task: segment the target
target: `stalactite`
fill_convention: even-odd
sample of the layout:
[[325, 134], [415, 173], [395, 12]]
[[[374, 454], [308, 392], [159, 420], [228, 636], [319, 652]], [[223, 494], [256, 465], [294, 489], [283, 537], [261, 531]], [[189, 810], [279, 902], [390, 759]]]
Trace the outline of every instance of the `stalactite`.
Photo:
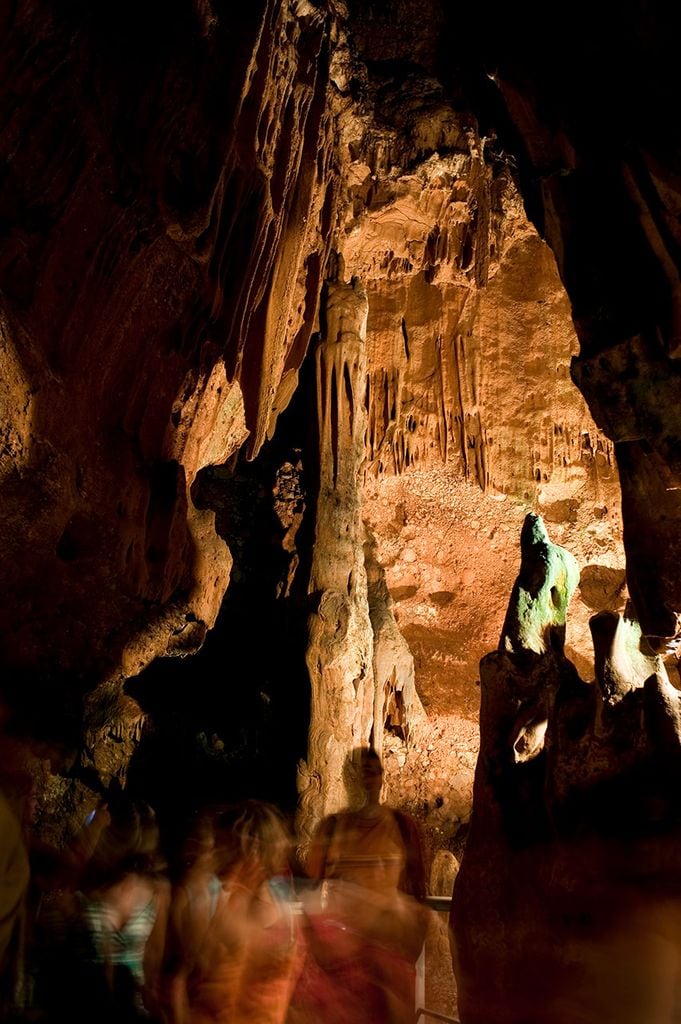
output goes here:
[[[344, 253], [349, 263], [366, 277], [370, 294], [369, 365], [373, 394], [367, 443], [368, 471], [375, 475], [403, 473], [436, 464], [460, 465], [463, 476], [485, 491], [490, 489], [529, 497], [548, 485], [606, 487], [614, 483], [614, 472], [607, 462], [567, 446], [557, 455], [546, 445], [534, 446], [546, 434], [546, 424], [561, 419], [576, 429], [588, 419], [588, 410], [569, 382], [569, 362], [577, 346], [552, 255], [529, 225], [512, 178], [497, 155], [466, 124], [448, 156], [435, 153], [408, 161], [409, 173], [383, 161], [395, 156], [388, 145], [382, 148], [374, 125], [357, 142], [357, 159], [363, 169], [371, 167], [371, 192], [355, 191], [351, 229], [345, 238]], [[396, 374], [404, 375], [394, 412], [393, 393]], [[418, 411], [416, 431], [409, 430], [408, 419]]]

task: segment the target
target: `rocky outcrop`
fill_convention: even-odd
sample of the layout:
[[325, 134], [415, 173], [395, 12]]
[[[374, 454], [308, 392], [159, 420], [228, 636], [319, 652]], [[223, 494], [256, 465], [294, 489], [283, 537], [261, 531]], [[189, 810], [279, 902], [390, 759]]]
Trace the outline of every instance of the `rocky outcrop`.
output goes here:
[[[468, 818], [475, 760], [479, 695], [476, 685], [478, 661], [501, 628], [517, 559], [512, 538], [529, 507], [542, 512], [590, 572], [623, 573], [619, 516], [619, 493], [613, 443], [597, 428], [570, 376], [570, 361], [579, 348], [553, 254], [528, 219], [517, 185], [513, 158], [492, 133], [478, 126], [466, 96], [453, 95], [426, 35], [442, 30], [443, 20], [430, 3], [417, 17], [410, 3], [398, 3], [386, 10], [374, 5], [351, 6], [350, 39], [367, 65], [355, 64], [356, 103], [344, 111], [340, 122], [350, 158], [346, 172], [346, 213], [339, 239], [348, 269], [365, 281], [369, 305], [367, 329], [367, 430], [364, 505], [402, 632], [416, 660], [418, 687], [433, 729], [421, 749], [405, 750], [398, 728], [388, 742], [390, 798], [405, 801], [432, 826], [436, 845]], [[592, 657], [587, 620], [591, 610], [582, 605], [573, 619], [569, 646], [586, 666]], [[380, 58], [383, 45], [390, 46], [391, 60]]]
[[424, 725], [425, 715], [416, 687], [414, 659], [408, 645], [397, 624], [394, 611], [394, 603], [387, 586], [385, 571], [376, 559], [376, 542], [365, 524], [367, 539], [364, 545], [365, 566], [367, 574], [369, 612], [373, 636], [373, 669], [375, 693], [374, 700], [372, 743], [379, 756], [383, 753], [384, 733], [389, 733], [403, 741], [407, 747], [413, 746], [420, 736]]
[[510, 603], [500, 649], [481, 661], [481, 748], [476, 773], [471, 831], [455, 887], [452, 921], [460, 1014], [465, 1024], [489, 1022], [565, 1024], [574, 1020], [635, 1023], [675, 1021], [680, 1008], [675, 1003], [680, 945], [678, 893], [680, 806], [675, 783], [681, 756], [680, 702], [661, 661], [648, 647], [637, 624], [611, 612], [593, 618], [596, 682], [584, 683], [563, 653], [559, 627], [575, 584], [568, 553], [548, 543], [542, 528], [534, 519], [523, 528], [521, 572]]
[[[201, 468], [225, 462], [246, 441], [254, 456], [290, 397], [312, 331], [334, 215], [337, 187], [328, 73], [333, 17], [308, 5], [261, 1], [236, 10], [188, 0], [174, 6], [23, 2], [5, 7], [1, 17], [2, 220], [0, 339], [2, 441], [0, 534], [3, 546], [2, 588], [15, 596], [0, 612], [0, 641], [11, 703], [26, 714], [26, 727], [78, 737], [81, 695], [100, 685], [115, 686], [160, 654], [195, 651], [215, 620], [229, 577], [231, 557], [214, 527], [213, 511], [195, 506], [192, 487]], [[86, 705], [93, 733], [99, 735], [102, 711], [118, 705], [104, 694]]]
[[681, 192], [678, 169], [681, 139], [675, 114], [675, 83], [671, 25], [663, 8], [624, 4], [617, 19], [579, 3], [569, 27], [548, 40], [531, 4], [520, 11], [498, 8], [497, 17], [485, 18], [485, 35], [469, 26], [514, 125], [508, 137], [517, 154], [523, 191], [532, 217], [553, 250], [570, 302], [581, 349], [572, 374], [601, 430], [614, 442], [621, 481], [628, 583], [644, 633], [656, 650], [675, 649], [681, 637], [681, 585], [670, 567], [679, 555], [679, 413], [675, 395], [679, 379], [680, 296], [679, 219]]
[[561, 654], [564, 648], [567, 608], [579, 581], [579, 570], [575, 559], [567, 550], [551, 544], [541, 518], [535, 514], [529, 513], [524, 523], [520, 538], [521, 554], [520, 571], [513, 589], [500, 641], [500, 650], [512, 654], [522, 655], [526, 652], [541, 655], [553, 649]]

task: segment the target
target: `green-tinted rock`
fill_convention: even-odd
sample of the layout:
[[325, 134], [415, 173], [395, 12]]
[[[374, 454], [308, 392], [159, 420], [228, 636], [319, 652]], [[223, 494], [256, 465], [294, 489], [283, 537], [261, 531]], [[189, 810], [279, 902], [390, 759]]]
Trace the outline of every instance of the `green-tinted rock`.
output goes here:
[[567, 607], [579, 580], [579, 570], [575, 558], [565, 549], [551, 543], [541, 517], [530, 512], [526, 517], [521, 533], [521, 567], [513, 588], [500, 640], [500, 650], [517, 654], [525, 652], [543, 653], [548, 650], [563, 651]]

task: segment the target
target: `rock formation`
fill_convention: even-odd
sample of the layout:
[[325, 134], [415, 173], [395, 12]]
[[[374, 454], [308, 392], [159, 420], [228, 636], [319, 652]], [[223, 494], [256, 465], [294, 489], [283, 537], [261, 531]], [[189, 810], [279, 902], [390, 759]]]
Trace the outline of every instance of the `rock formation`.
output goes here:
[[572, 372], [599, 426], [614, 443], [621, 482], [628, 583], [644, 633], [656, 650], [674, 649], [680, 637], [681, 593], [678, 575], [670, 568], [678, 557], [681, 508], [679, 504], [678, 403], [666, 397], [677, 391], [681, 289], [679, 285], [679, 158], [681, 139], [675, 113], [676, 89], [668, 14], [662, 6], [624, 3], [617, 18], [579, 2], [565, 30], [548, 40], [534, 4], [517, 11], [499, 6], [496, 17], [484, 19], [490, 31], [476, 37], [513, 124], [512, 133], [528, 208], [554, 253], [569, 296], [581, 350]]
[[419, 703], [414, 686], [413, 663], [391, 615], [390, 602], [374, 567], [370, 587], [365, 559], [365, 530], [361, 515], [360, 471], [363, 460], [367, 417], [365, 403], [367, 295], [357, 277], [347, 284], [341, 278], [327, 283], [321, 336], [316, 350], [319, 452], [319, 487], [316, 502], [315, 534], [309, 591], [313, 602], [306, 659], [310, 678], [311, 700], [308, 756], [300, 768], [300, 801], [299, 829], [304, 842], [316, 821], [346, 805], [355, 795], [347, 769], [351, 751], [372, 744], [380, 751], [385, 720], [401, 702], [405, 712], [405, 730], [411, 729], [410, 712], [416, 728]]
[[552, 649], [563, 652], [567, 609], [579, 580], [579, 570], [574, 557], [567, 551], [550, 543], [544, 524], [539, 516], [531, 513], [526, 518], [521, 534], [521, 562], [520, 571], [511, 595], [508, 611], [502, 630], [500, 649], [510, 654], [521, 654], [525, 652], [541, 655]]
[[[466, 108], [447, 103], [440, 84], [413, 71], [400, 87], [373, 68], [366, 101], [372, 116], [345, 113], [342, 123], [353, 158], [347, 170], [348, 192], [342, 249], [348, 270], [365, 280], [369, 299], [367, 472], [377, 476], [448, 462], [481, 488], [530, 496], [544, 484], [576, 486], [596, 477], [609, 480], [613, 458], [612, 445], [596, 430], [586, 407], [569, 379], [570, 355], [578, 351], [567, 303], [551, 253], [527, 219], [507, 161], [496, 152], [492, 141], [481, 136]], [[408, 95], [408, 123], [403, 123]]]
[[374, 709], [373, 714], [374, 728], [372, 736], [373, 745], [379, 755], [383, 753], [384, 732], [389, 732], [403, 740], [406, 746], [410, 746], [419, 738], [424, 722], [424, 713], [416, 688], [414, 658], [404, 637], [398, 627], [394, 612], [394, 603], [387, 586], [385, 572], [376, 559], [376, 542], [367, 528], [367, 539], [364, 545], [365, 566], [367, 574], [369, 612], [373, 637]]
[[548, 543], [542, 523], [530, 517], [523, 530], [521, 572], [512, 595], [499, 650], [481, 661], [480, 753], [476, 774], [471, 830], [455, 887], [452, 920], [461, 1020], [467, 1023], [564, 1024], [576, 1021], [637, 1022], [677, 1020], [676, 997], [681, 939], [677, 886], [681, 813], [676, 783], [681, 752], [681, 702], [659, 658], [651, 652], [636, 623], [609, 612], [593, 617], [596, 682], [584, 683], [563, 653], [561, 635], [567, 605], [576, 582], [569, 553]]
[[112, 693], [85, 706], [94, 735], [116, 706], [115, 688], [159, 654], [195, 651], [214, 622], [229, 578], [230, 554], [214, 528], [214, 512], [195, 506], [191, 488], [202, 467], [223, 462], [247, 440], [253, 456], [292, 392], [312, 329], [334, 215], [336, 188], [328, 72], [332, 17], [310, 7], [266, 0], [217, 14], [207, 2], [158, 5], [22, 2], [2, 7], [1, 104], [3, 170], [0, 337], [2, 436], [2, 494], [3, 590], [13, 595], [0, 612], [0, 633], [10, 701], [24, 716], [24, 727], [79, 740], [82, 694], [106, 685]]
[[[344, 110], [340, 123], [351, 159], [343, 177], [346, 189], [345, 216], [339, 240], [348, 270], [365, 281], [369, 307], [367, 327], [368, 407], [364, 507], [402, 632], [418, 662], [418, 684], [432, 727], [411, 752], [389, 736], [389, 792], [436, 828], [433, 843], [441, 843], [469, 813], [478, 718], [477, 663], [501, 623], [514, 569], [511, 539], [528, 506], [543, 512], [593, 573], [599, 565], [623, 578], [617, 477], [612, 443], [599, 431], [570, 379], [570, 361], [579, 349], [553, 255], [526, 216], [511, 162], [493, 137], [482, 135], [463, 97], [451, 98], [438, 75], [434, 52], [419, 50], [419, 67], [413, 62], [413, 34], [426, 32], [410, 23], [409, 4], [391, 5], [400, 29], [396, 32], [375, 9], [371, 27], [358, 10], [351, 17], [352, 41], [367, 64], [357, 102]], [[590, 612], [581, 602], [568, 643], [584, 662], [591, 659], [587, 619]], [[376, 33], [391, 35], [394, 59], [382, 61]]]
[[[485, 633], [503, 627], [503, 649], [485, 664], [489, 679], [501, 664], [504, 711], [484, 697], [484, 743], [503, 725], [501, 789], [508, 785], [520, 837], [558, 828], [556, 814], [534, 815], [541, 768], [554, 756], [579, 786], [553, 778], [551, 788], [568, 820], [573, 800], [586, 802], [598, 743], [613, 743], [612, 715], [639, 714], [630, 629], [597, 620], [614, 653], [602, 658], [603, 701], [585, 689], [561, 652], [566, 597], [574, 570], [536, 531], [532, 544], [559, 574], [539, 591], [524, 569], [510, 617], [502, 627], [501, 595], [511, 582], [508, 536], [530, 507], [587, 563], [573, 623], [602, 606], [623, 604], [617, 472], [621, 478], [628, 584], [644, 634], [657, 651], [675, 649], [680, 614], [678, 128], [672, 35], [638, 3], [601, 18], [580, 2], [564, 32], [546, 37], [544, 11], [458, 7], [437, 0], [23, 0], [0, 7], [0, 538], [6, 599], [0, 611], [3, 702], [13, 711], [15, 729], [57, 739], [66, 747], [63, 767], [96, 785], [122, 775], [154, 726], [153, 701], [123, 690], [160, 656], [196, 652], [215, 624], [233, 563], [225, 538], [231, 530], [215, 528], [214, 467], [256, 460], [301, 389], [306, 356], [319, 360], [318, 482], [288, 504], [285, 464], [299, 483], [297, 456], [282, 464], [270, 511], [278, 514], [288, 561], [283, 579], [262, 574], [292, 604], [305, 589], [309, 602], [310, 747], [301, 769], [304, 827], [343, 801], [342, 759], [357, 743], [387, 739], [413, 803], [440, 810], [441, 837], [467, 816], [477, 700], [473, 672]], [[645, 687], [642, 713], [675, 766], [674, 694], [660, 672]], [[417, 672], [431, 719], [455, 719], [458, 743], [439, 751], [415, 693]], [[216, 691], [246, 686], [228, 648]], [[318, 317], [322, 284], [341, 253], [347, 272], [329, 281], [325, 324]], [[444, 801], [444, 775], [462, 777], [455, 810]], [[212, 755], [224, 742], [200, 731]]]
[[372, 635], [369, 614], [358, 477], [362, 459], [366, 416], [363, 401], [363, 385], [366, 372], [366, 292], [356, 278], [351, 283], [329, 282], [324, 314], [324, 324], [316, 355], [320, 475], [310, 593], [314, 604], [309, 624], [309, 641], [306, 657], [310, 677], [311, 703], [308, 757], [301, 769], [301, 803], [300, 828], [304, 836], [315, 821], [347, 803], [343, 783], [346, 760], [352, 750], [368, 744], [373, 723], [374, 694]]

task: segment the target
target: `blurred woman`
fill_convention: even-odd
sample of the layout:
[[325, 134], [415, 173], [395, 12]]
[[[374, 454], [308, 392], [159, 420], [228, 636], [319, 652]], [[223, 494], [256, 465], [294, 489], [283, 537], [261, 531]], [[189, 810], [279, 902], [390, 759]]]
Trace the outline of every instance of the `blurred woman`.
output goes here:
[[289, 867], [290, 839], [283, 819], [275, 807], [252, 799], [219, 815], [215, 823], [215, 868], [221, 882], [220, 896], [203, 938], [193, 956], [186, 984], [185, 1017], [175, 1018], [173, 1024], [280, 1024], [285, 1021], [291, 994], [301, 969], [302, 957], [299, 932], [289, 895]]
[[145, 805], [122, 802], [109, 808], [110, 822], [102, 831], [85, 869], [80, 890], [74, 899], [79, 921], [73, 938], [75, 959], [78, 963], [78, 981], [71, 994], [69, 1019], [135, 1024], [160, 1016], [159, 987], [164, 950], [169, 902], [169, 886], [162, 874], [158, 846], [158, 831], [152, 811]]

